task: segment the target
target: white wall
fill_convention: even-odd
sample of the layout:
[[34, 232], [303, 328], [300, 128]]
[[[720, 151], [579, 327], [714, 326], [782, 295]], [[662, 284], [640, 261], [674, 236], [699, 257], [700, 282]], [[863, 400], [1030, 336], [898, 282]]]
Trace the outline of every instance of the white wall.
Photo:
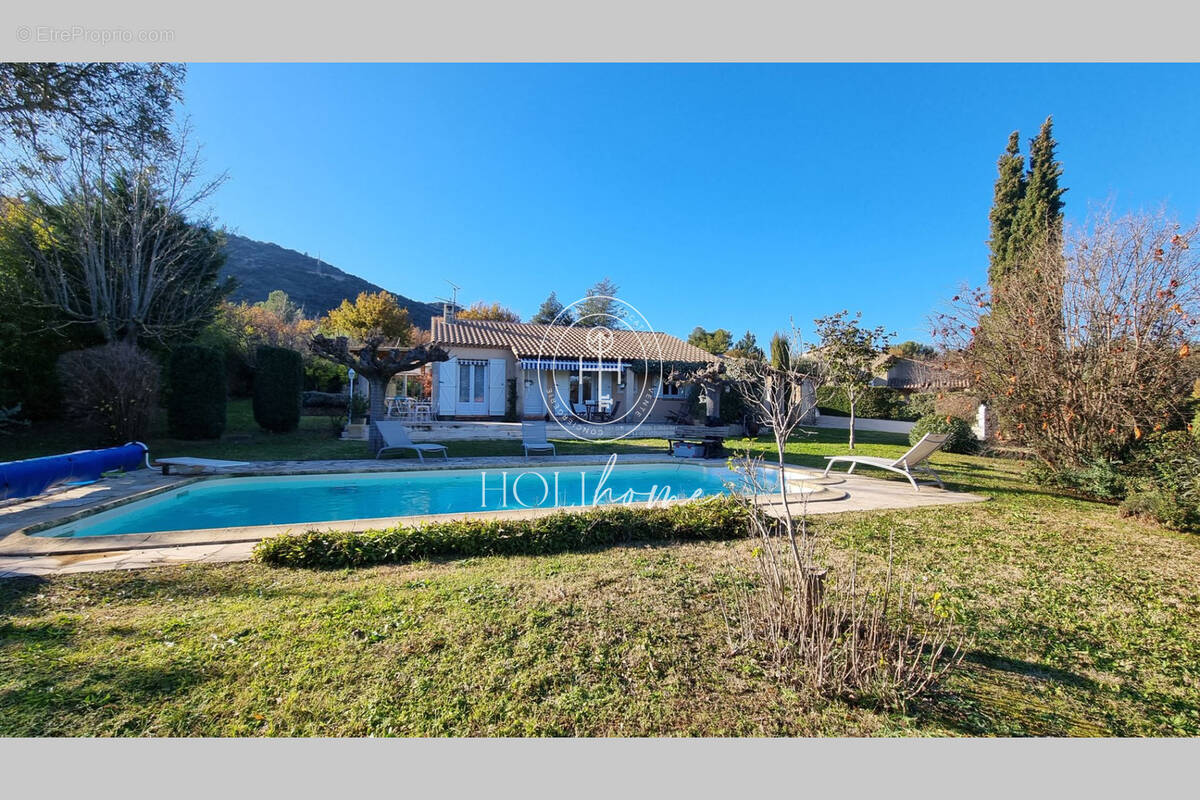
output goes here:
[[[914, 428], [915, 422], [877, 419], [869, 418], [855, 418], [855, 429], [859, 431], [871, 431], [907, 434]], [[849, 417], [843, 417], [822, 415], [817, 418], [814, 426], [825, 428], [849, 430]]]

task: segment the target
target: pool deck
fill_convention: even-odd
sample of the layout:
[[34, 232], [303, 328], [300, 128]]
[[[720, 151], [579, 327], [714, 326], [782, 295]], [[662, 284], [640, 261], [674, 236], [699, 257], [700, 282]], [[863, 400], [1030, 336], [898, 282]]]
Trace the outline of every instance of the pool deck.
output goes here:
[[[210, 476], [287, 475], [451, 469], [489, 469], [586, 466], [606, 463], [604, 455], [517, 458], [494, 457], [431, 459], [422, 464], [415, 459], [258, 462], [245, 466], [208, 469], [200, 476], [161, 476], [157, 471], [143, 470], [85, 486], [65, 488], [43, 497], [0, 505], [0, 577], [39, 576], [119, 569], [135, 569], [190, 563], [217, 563], [248, 560], [256, 542], [267, 536], [321, 527], [357, 530], [393, 524], [456, 518], [463, 514], [274, 526], [97, 537], [61, 538], [28, 536], [24, 531], [42, 529]], [[830, 486], [825, 499], [807, 502], [808, 514], [838, 513], [981, 502], [987, 497], [924, 486], [914, 493], [907, 482], [842, 473], [812, 481]], [[618, 464], [679, 463], [668, 455], [621, 455]], [[499, 518], [517, 518], [553, 512], [553, 508], [483, 512]], [[722, 467], [728, 462], [716, 459], [693, 462]], [[794, 468], [812, 476], [813, 470]]]

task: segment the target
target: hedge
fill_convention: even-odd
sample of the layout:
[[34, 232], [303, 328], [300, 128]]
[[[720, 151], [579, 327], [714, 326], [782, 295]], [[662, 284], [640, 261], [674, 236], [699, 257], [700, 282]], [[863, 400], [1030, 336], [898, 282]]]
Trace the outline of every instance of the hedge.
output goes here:
[[171, 436], [181, 439], [217, 439], [224, 432], [226, 421], [227, 388], [225, 355], [221, 350], [201, 345], [182, 345], [171, 353], [168, 365], [168, 400], [167, 404], [168, 428]]
[[301, 399], [304, 376], [302, 354], [290, 349], [263, 345], [257, 348], [253, 400], [253, 411], [256, 422], [266, 430], [280, 433], [293, 431], [298, 427], [301, 413]]
[[[855, 412], [856, 418], [897, 419], [916, 419], [908, 414], [907, 406], [895, 390], [884, 387], [867, 387], [860, 392], [856, 401]], [[849, 417], [849, 401], [844, 389], [836, 386], [822, 386], [817, 391], [817, 406], [820, 413], [826, 416]]]
[[945, 433], [951, 434], [941, 449], [946, 452], [964, 454], [974, 452], [978, 446], [978, 441], [968, 422], [958, 417], [935, 414], [929, 414], [919, 419], [911, 430], [909, 436], [911, 444], [916, 444], [927, 433]]
[[254, 549], [254, 560], [274, 566], [338, 568], [409, 562], [438, 557], [469, 557], [503, 555], [544, 555], [637, 541], [716, 540], [739, 538], [747, 534], [746, 507], [738, 497], [716, 496], [696, 501], [661, 507], [604, 506], [576, 512], [561, 511], [545, 516], [519, 520], [468, 519], [358, 532], [336, 531], [310, 531], [300, 534], [286, 534], [262, 540]]

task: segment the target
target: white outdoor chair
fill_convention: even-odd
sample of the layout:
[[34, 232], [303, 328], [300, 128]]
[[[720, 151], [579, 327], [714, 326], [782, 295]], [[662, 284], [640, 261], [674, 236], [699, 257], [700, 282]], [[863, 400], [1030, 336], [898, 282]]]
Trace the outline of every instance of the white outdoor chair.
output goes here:
[[522, 421], [522, 440], [525, 458], [528, 458], [531, 450], [538, 451], [550, 451], [552, 455], [557, 456], [555, 445], [547, 441], [546, 424], [544, 420]]
[[915, 491], [920, 491], [914, 473], [928, 474], [933, 476], [939, 487], [945, 489], [944, 485], [937, 473], [923, 463], [948, 440], [948, 434], [927, 433], [907, 452], [895, 460], [880, 457], [860, 456], [853, 455], [826, 457], [829, 462], [824, 472], [827, 477], [832, 466], [838, 462], [849, 462], [848, 474], [852, 474], [856, 465], [861, 464], [894, 472], [905, 476], [911, 483]]
[[400, 449], [410, 449], [415, 451], [423, 464], [424, 458], [424, 452], [441, 452], [448, 461], [448, 453], [445, 445], [433, 443], [414, 443], [410, 437], [409, 430], [399, 422], [389, 422], [384, 421], [376, 423], [386, 445], [379, 450], [376, 457], [380, 458], [385, 451]]

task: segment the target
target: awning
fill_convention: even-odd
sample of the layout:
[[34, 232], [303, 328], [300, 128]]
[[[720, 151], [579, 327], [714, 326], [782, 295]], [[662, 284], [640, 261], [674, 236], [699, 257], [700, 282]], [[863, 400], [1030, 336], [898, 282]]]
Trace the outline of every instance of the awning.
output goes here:
[[630, 367], [630, 363], [621, 359], [599, 361], [595, 359], [543, 358], [521, 358], [521, 365], [522, 369], [537, 370], [551, 370], [576, 372], [580, 371], [589, 372], [606, 371], [621, 372]]

